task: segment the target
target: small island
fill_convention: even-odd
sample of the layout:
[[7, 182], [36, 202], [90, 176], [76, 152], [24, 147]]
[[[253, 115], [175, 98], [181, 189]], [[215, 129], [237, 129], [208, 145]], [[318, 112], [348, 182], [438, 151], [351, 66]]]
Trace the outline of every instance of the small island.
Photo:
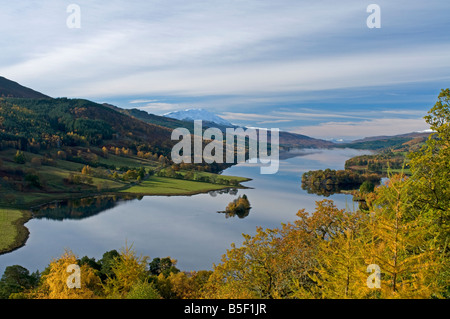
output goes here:
[[314, 193], [320, 195], [327, 196], [344, 191], [354, 190], [357, 189], [365, 182], [375, 185], [379, 184], [381, 179], [381, 175], [376, 173], [361, 173], [353, 171], [349, 169], [343, 170], [338, 170], [326, 169], [324, 170], [308, 171], [302, 175], [302, 189], [306, 189], [308, 193]]
[[250, 203], [246, 195], [245, 194], [241, 196], [229, 203], [226, 208], [225, 211], [220, 211], [217, 213], [224, 213], [227, 219], [228, 218], [236, 216], [240, 218], [244, 218], [249, 215], [249, 214], [251, 207]]

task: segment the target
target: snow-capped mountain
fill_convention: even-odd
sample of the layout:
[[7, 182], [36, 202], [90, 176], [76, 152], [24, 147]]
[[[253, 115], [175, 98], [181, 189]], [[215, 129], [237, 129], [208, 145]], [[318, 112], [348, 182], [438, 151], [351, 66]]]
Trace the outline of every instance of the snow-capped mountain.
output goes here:
[[207, 122], [212, 122], [220, 125], [227, 126], [234, 126], [230, 122], [204, 109], [186, 109], [186, 110], [170, 112], [162, 115], [163, 116], [180, 120], [191, 121], [197, 120], [201, 120]]

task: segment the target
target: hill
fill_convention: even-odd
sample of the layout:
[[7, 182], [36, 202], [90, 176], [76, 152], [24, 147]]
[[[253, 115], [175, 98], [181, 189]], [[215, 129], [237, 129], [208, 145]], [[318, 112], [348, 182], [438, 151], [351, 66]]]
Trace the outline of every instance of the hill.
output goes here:
[[135, 149], [139, 146], [167, 156], [172, 146], [172, 141], [170, 140], [171, 130], [165, 127], [149, 124], [114, 110], [106, 106], [82, 99], [70, 99], [64, 98], [50, 99], [0, 98], [0, 147], [11, 147], [23, 150], [40, 150], [55, 147], [67, 146], [71, 147], [92, 145], [101, 146], [108, 144]]
[[162, 116], [155, 115], [139, 109], [134, 108], [132, 109], [124, 109], [110, 104], [104, 103], [103, 105], [119, 112], [127, 115], [142, 121], [149, 124], [152, 124], [172, 129], [183, 127], [193, 131], [194, 126], [191, 121], [183, 121], [175, 119]]
[[356, 140], [349, 143], [344, 143], [338, 144], [338, 147], [346, 147], [358, 149], [364, 149], [379, 150], [388, 148], [391, 149], [397, 149], [399, 150], [406, 147], [411, 147], [424, 143], [428, 137], [432, 132], [412, 132], [410, 133], [403, 134], [392, 136], [381, 136], [367, 137], [363, 139]]
[[279, 136], [281, 146], [287, 148], [326, 148], [335, 147], [337, 144], [326, 140], [318, 139], [303, 135], [299, 134], [282, 131], [280, 131]]
[[0, 76], [0, 97], [7, 97], [24, 98], [45, 99], [50, 97], [41, 93], [21, 85], [18, 83], [5, 78]]

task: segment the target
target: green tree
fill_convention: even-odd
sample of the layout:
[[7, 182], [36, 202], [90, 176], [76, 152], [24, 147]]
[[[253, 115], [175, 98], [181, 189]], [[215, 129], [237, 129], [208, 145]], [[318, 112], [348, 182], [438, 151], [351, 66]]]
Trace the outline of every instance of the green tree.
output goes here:
[[420, 151], [411, 154], [411, 160], [410, 164], [415, 186], [417, 199], [416, 204], [416, 210], [420, 210], [433, 229], [442, 249], [450, 243], [450, 167], [449, 163], [450, 155], [450, 89], [445, 89], [438, 95], [438, 100], [435, 105], [428, 113], [425, 119], [434, 133], [430, 135], [426, 143]]
[[375, 186], [372, 182], [366, 181], [364, 181], [361, 185], [359, 190], [361, 191], [359, 192], [366, 194], [374, 191]]
[[11, 294], [23, 292], [37, 286], [40, 276], [38, 272], [32, 273], [32, 274], [25, 268], [19, 265], [15, 265], [6, 267], [1, 279], [0, 280], [0, 299], [7, 299]]
[[14, 162], [18, 163], [19, 164], [24, 164], [26, 162], [26, 158], [23, 152], [18, 150], [17, 151], [14, 157]]
[[150, 274], [158, 276], [158, 275], [162, 274], [166, 277], [167, 277], [172, 273], [177, 273], [181, 271], [176, 267], [176, 265], [177, 261], [168, 257], [163, 258], [155, 257], [149, 264], [149, 268]]
[[143, 281], [138, 281], [132, 285], [132, 286], [130, 290], [126, 296], [126, 299], [161, 299], [161, 297], [158, 291], [153, 283], [150, 283], [145, 280]]
[[131, 290], [134, 285], [145, 280], [148, 276], [147, 265], [147, 261], [148, 257], [144, 256], [137, 256], [134, 250], [130, 247], [127, 246], [121, 250], [119, 256], [115, 257], [111, 269], [112, 275], [108, 277], [103, 285], [104, 292], [107, 298], [112, 298], [117, 299], [126, 298], [127, 295]]
[[371, 221], [367, 224], [371, 235], [370, 241], [366, 243], [367, 251], [366, 258], [367, 264], [377, 264], [381, 269], [383, 275], [381, 285], [382, 298], [428, 298], [441, 295], [442, 287], [439, 282], [439, 273], [445, 269], [441, 254], [434, 244], [434, 240], [430, 240], [433, 235], [428, 223], [423, 220], [423, 215], [414, 209], [417, 198], [416, 190], [411, 180], [400, 174], [390, 177], [389, 183], [376, 189], [376, 198], [371, 204]]

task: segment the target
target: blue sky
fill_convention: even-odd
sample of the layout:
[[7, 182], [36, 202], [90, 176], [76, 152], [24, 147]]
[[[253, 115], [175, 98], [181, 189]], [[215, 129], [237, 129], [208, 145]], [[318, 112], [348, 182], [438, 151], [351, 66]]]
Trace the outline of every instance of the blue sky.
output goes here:
[[[1, 0], [0, 25], [3, 43], [0, 53], [0, 74], [54, 97], [80, 97], [128, 108], [135, 107], [156, 114], [187, 108], [205, 108], [237, 124], [281, 129], [321, 138], [337, 138], [354, 139], [366, 136], [398, 134], [428, 129], [423, 117], [434, 104], [441, 88], [450, 87], [450, 2], [441, 0], [417, 1], [350, 0], [346, 1], [250, 1], [240, 0], [176, 1], [172, 0], [144, 1], [111, 0], [107, 1], [79, 0], [17, 1], [13, 2]], [[365, 21], [369, 15], [365, 8], [374, 2], [381, 8], [381, 29], [369, 29]], [[67, 28], [67, 8], [72, 2], [80, 6], [81, 29]]]

